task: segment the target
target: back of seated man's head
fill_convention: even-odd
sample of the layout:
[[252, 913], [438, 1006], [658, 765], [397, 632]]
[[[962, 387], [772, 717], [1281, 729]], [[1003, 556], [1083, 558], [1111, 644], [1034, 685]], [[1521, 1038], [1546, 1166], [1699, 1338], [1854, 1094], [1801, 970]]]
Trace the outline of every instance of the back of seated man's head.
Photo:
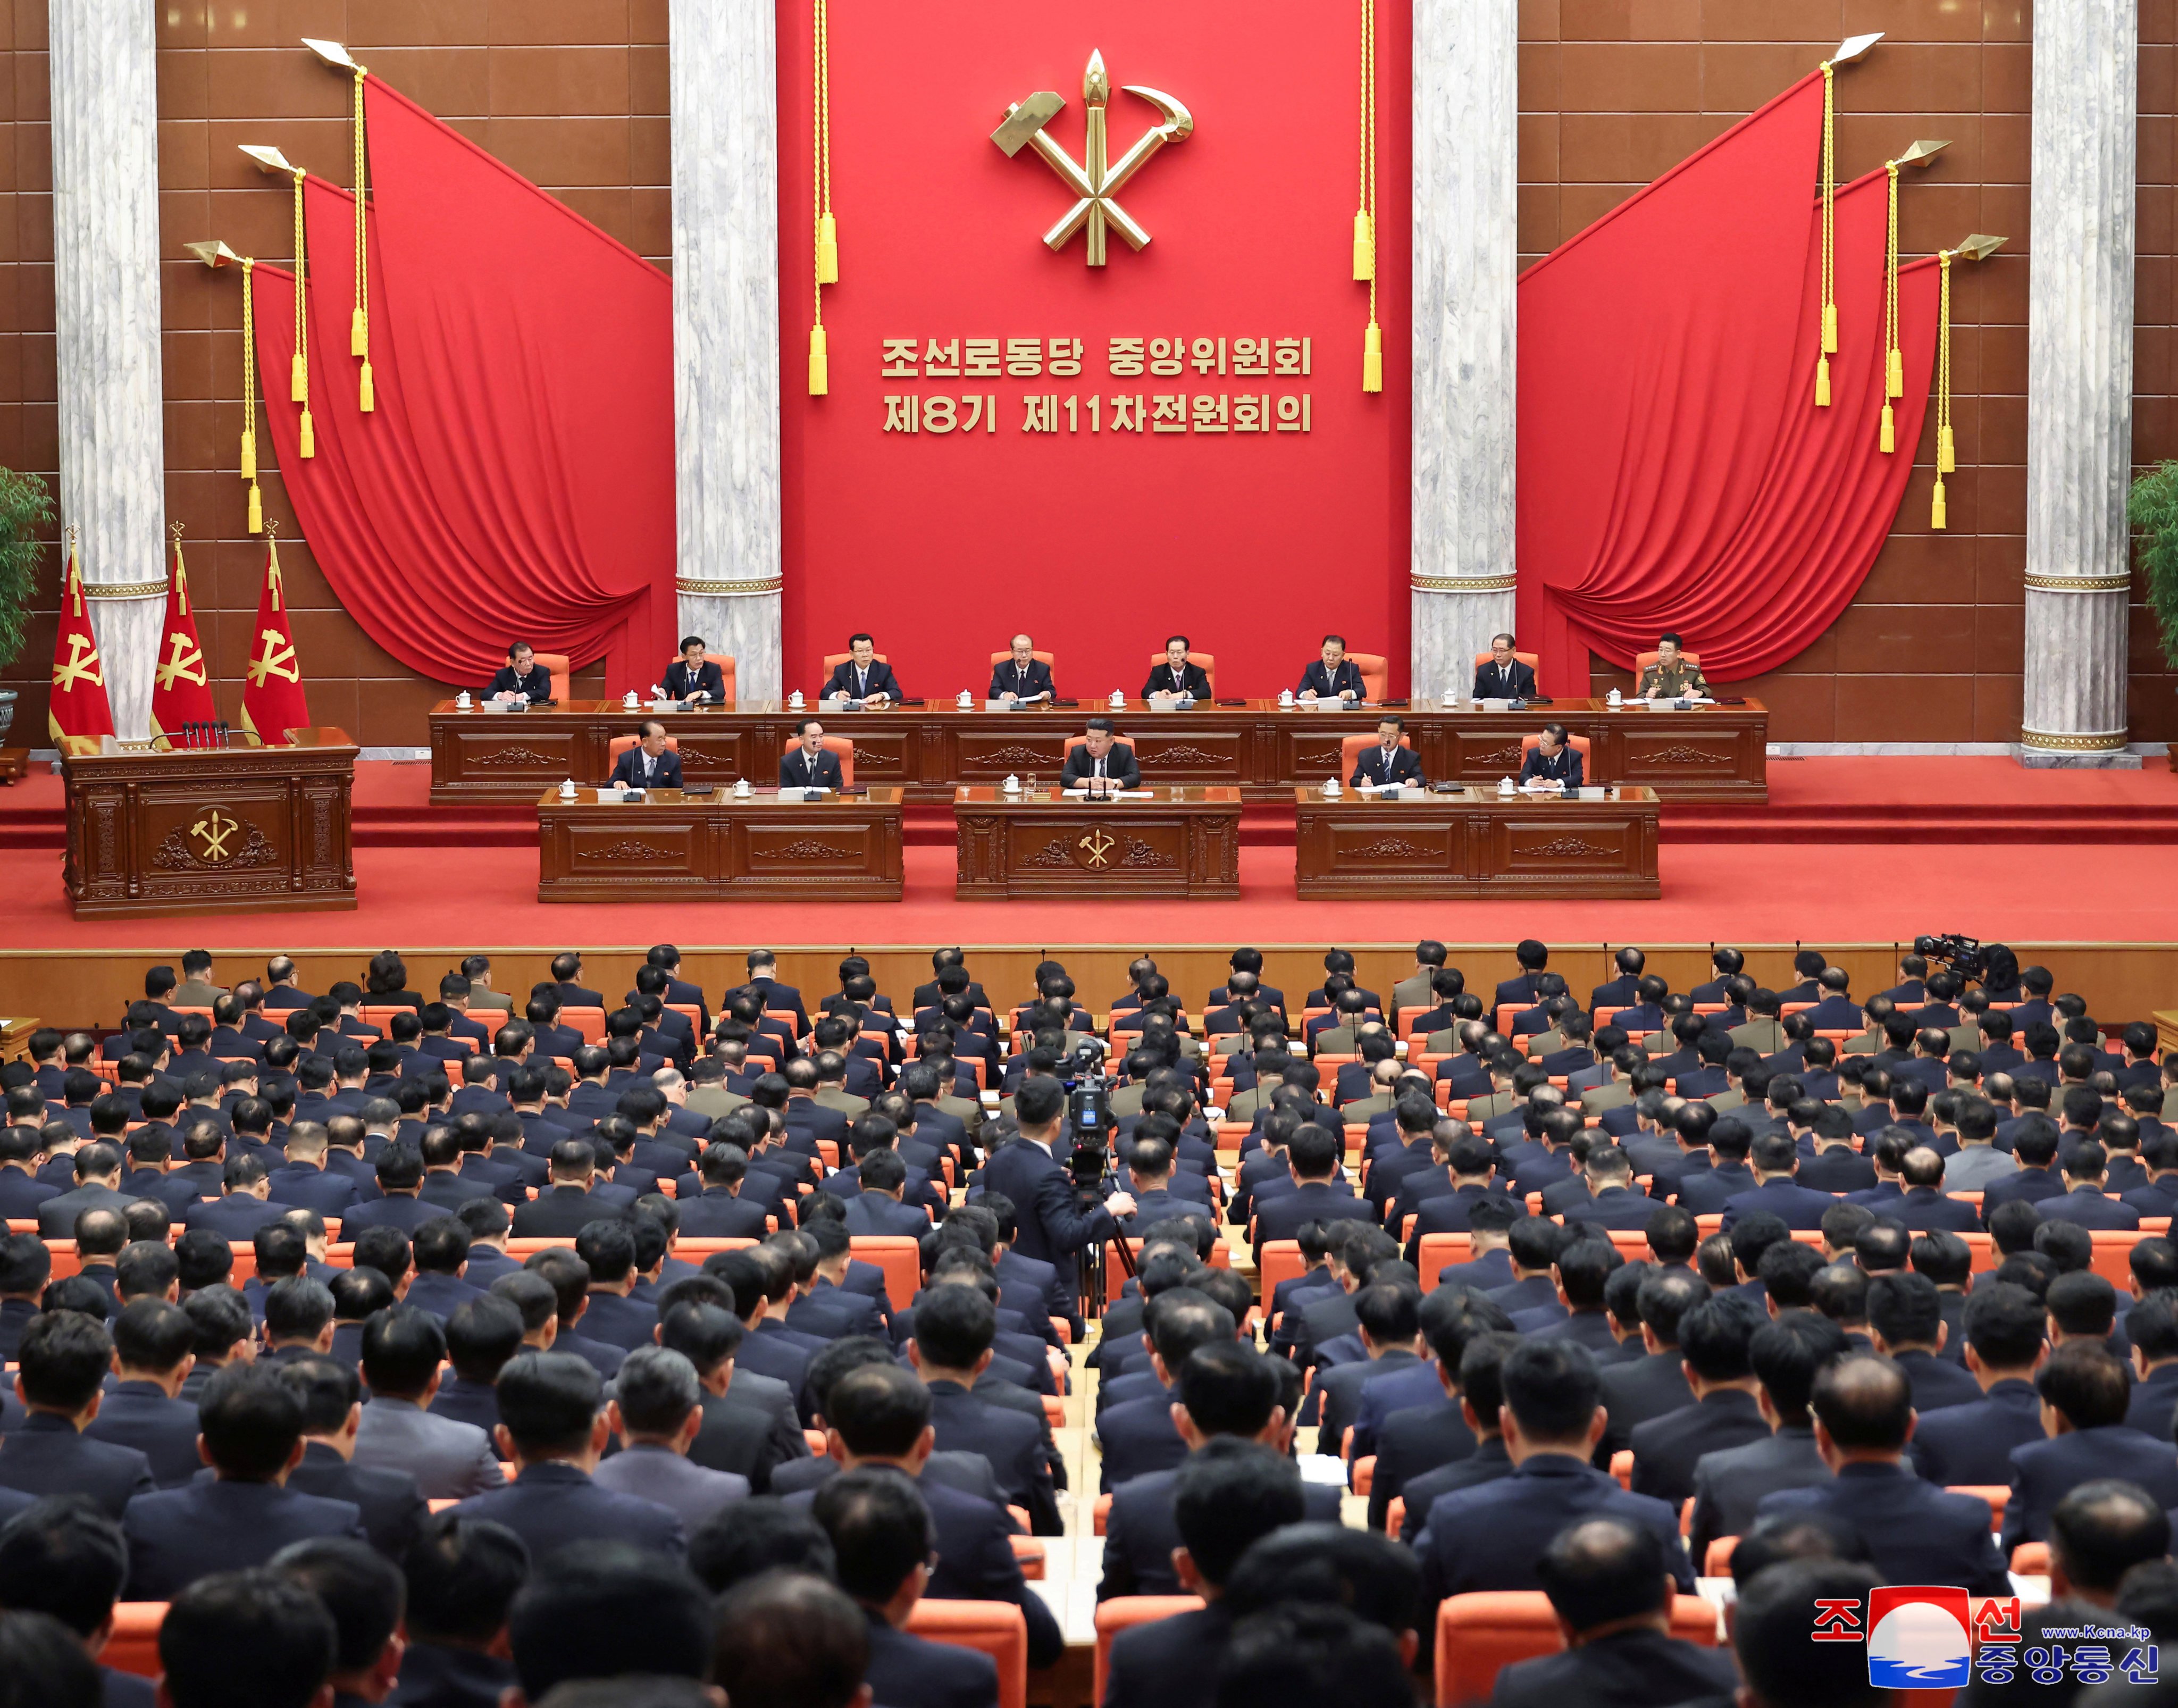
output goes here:
[[1501, 1376], [1505, 1405], [1524, 1438], [1538, 1448], [1570, 1448], [1579, 1444], [1583, 1453], [1596, 1410], [1599, 1386], [1595, 1360], [1584, 1347], [1571, 1340], [1528, 1340], [1505, 1360]]
[[561, 1685], [584, 1680], [622, 1680], [631, 1673], [663, 1679], [703, 1680], [709, 1673], [713, 1609], [707, 1592], [680, 1562], [620, 1542], [605, 1541], [565, 1551], [553, 1558], [550, 1569], [534, 1571], [509, 1609], [507, 1626], [516, 1681], [528, 1703], [537, 1704]]
[[1614, 1517], [1596, 1517], [1573, 1523], [1552, 1539], [1536, 1563], [1536, 1576], [1562, 1624], [1577, 1636], [1607, 1626], [1620, 1628], [1667, 1612], [1672, 1598], [1672, 1578], [1661, 1540], [1652, 1528]]
[[818, 1486], [812, 1512], [831, 1544], [839, 1588], [867, 1607], [883, 1609], [896, 1597], [911, 1575], [928, 1563], [936, 1536], [928, 1508], [913, 1481], [888, 1466], [842, 1471]]
[[1819, 1423], [1836, 1446], [1842, 1450], [1891, 1453], [1904, 1448], [1913, 1417], [1912, 1389], [1902, 1371], [1891, 1360], [1876, 1355], [1855, 1353], [1836, 1360], [1819, 1373], [1810, 1404]]
[[[17, 1514], [0, 1532], [0, 1605], [14, 1613], [40, 1613], [55, 1618], [86, 1645], [104, 1631], [126, 1579], [130, 1559], [121, 1523], [79, 1495], [49, 1495]], [[35, 1693], [18, 1699], [26, 1703], [41, 1700]]]
[[424, 1517], [401, 1562], [408, 1591], [407, 1627], [411, 1641], [478, 1650], [490, 1649], [505, 1633], [511, 1606], [529, 1574], [529, 1551], [520, 1536], [500, 1524], [443, 1511]]
[[813, 1574], [772, 1571], [735, 1587], [719, 1603], [715, 1643], [707, 1672], [739, 1708], [844, 1708], [867, 1696], [862, 1680], [868, 1662], [868, 1629], [863, 1615], [844, 1591]]
[[[1414, 1552], [1381, 1534], [1323, 1521], [1284, 1525], [1250, 1545], [1227, 1576], [1223, 1593], [1236, 1620], [1285, 1604], [1347, 1609], [1354, 1618], [1397, 1641], [1413, 1633], [1420, 1613], [1420, 1569]], [[1297, 1695], [1293, 1700], [1355, 1700], [1333, 1690], [1321, 1696]]]
[[602, 1418], [603, 1383], [594, 1366], [572, 1353], [526, 1352], [510, 1360], [501, 1372], [495, 1388], [501, 1424], [517, 1453], [524, 1459], [580, 1455], [594, 1441]]
[[2055, 1506], [2049, 1522], [2054, 1596], [2061, 1596], [2068, 1591], [2107, 1602], [2115, 1596], [2121, 1579], [2131, 1568], [2144, 1562], [2165, 1560], [2170, 1553], [2171, 1525], [2162, 1506], [2136, 1483], [2101, 1478], [2076, 1486]]
[[339, 1653], [339, 1634], [334, 1619], [320, 1596], [278, 1571], [260, 1568], [201, 1577], [174, 1597], [160, 1624], [161, 1699], [175, 1708], [233, 1708], [243, 1699], [237, 1676], [238, 1656], [245, 1656], [249, 1708], [305, 1708], [319, 1700], [335, 1670]]
[[2131, 1394], [2131, 1372], [2099, 1340], [2069, 1339], [2054, 1349], [2036, 1377], [2037, 1392], [2043, 1402], [2076, 1431], [2123, 1424]]
[[[1893, 1693], [1872, 1683], [1862, 1646], [1808, 1641], [1824, 1601], [1861, 1604], [1882, 1578], [1863, 1560], [1825, 1557], [1820, 1529], [1812, 1529], [1808, 1518], [1792, 1515], [1802, 1546], [1796, 1552], [1740, 1581], [1732, 1644], [1745, 1683], [1741, 1698], [1758, 1708], [1869, 1708], [1893, 1700]], [[1757, 1558], [1771, 1552], [1774, 1545], [1766, 1535]]]
[[406, 1583], [398, 1567], [360, 1537], [320, 1536], [291, 1543], [272, 1557], [270, 1569], [316, 1596], [332, 1618], [336, 1633], [334, 1676], [338, 1695], [369, 1697], [387, 1691], [397, 1676], [404, 1645], [394, 1642], [405, 1613]]
[[72, 1418], [80, 1415], [99, 1393], [112, 1355], [112, 1344], [102, 1322], [72, 1310], [48, 1310], [30, 1319], [23, 1329], [19, 1345], [17, 1380], [26, 1405]]
[[273, 1368], [236, 1362], [219, 1370], [205, 1387], [199, 1402], [201, 1451], [222, 1479], [252, 1483], [270, 1483], [298, 1460], [302, 1449], [305, 1412], [302, 1399]]

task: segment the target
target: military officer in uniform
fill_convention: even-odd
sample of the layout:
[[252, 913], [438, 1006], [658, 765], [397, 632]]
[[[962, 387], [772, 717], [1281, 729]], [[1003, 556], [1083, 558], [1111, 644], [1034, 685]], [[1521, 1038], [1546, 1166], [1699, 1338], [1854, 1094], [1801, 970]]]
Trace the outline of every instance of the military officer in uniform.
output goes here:
[[1659, 637], [1657, 661], [1644, 670], [1635, 693], [1635, 698], [1666, 699], [1707, 695], [1709, 689], [1699, 665], [1683, 653], [1681, 636], [1667, 632]]

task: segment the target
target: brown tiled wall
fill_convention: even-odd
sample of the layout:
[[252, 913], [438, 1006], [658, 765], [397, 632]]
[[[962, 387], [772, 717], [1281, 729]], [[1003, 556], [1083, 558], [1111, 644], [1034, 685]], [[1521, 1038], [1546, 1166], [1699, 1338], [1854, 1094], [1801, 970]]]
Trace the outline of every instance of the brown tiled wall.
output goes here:
[[[1893, 534], [1851, 610], [1803, 656], [1748, 687], [1776, 708], [1775, 735], [1785, 740], [2003, 741], [2016, 736], [2020, 706], [2031, 18], [2027, 0], [1520, 0], [1520, 249], [1531, 260], [1803, 74], [1847, 34], [1883, 29], [1887, 41], [1838, 79], [1840, 177], [1858, 175], [1918, 135], [1949, 136], [1952, 147], [1908, 187], [1901, 229], [1906, 251], [1922, 255], [1978, 229], [2012, 239], [2001, 256], [1955, 275], [1955, 412], [1962, 468], [1949, 487], [1950, 530], [1929, 531], [1929, 445]], [[224, 712], [233, 716], [262, 550], [243, 534], [243, 492], [233, 473], [239, 420], [239, 285], [182, 258], [185, 241], [216, 234], [243, 251], [286, 259], [288, 202], [235, 151], [238, 142], [276, 142], [296, 161], [346, 180], [346, 85], [293, 45], [304, 35], [344, 40], [373, 68], [643, 253], [665, 260], [670, 238], [665, 0], [158, 0], [168, 495], [172, 517], [187, 523], [192, 569]], [[51, 474], [56, 465], [45, 0], [0, 1], [0, 463]], [[2174, 0], [2142, 0], [2135, 457], [2171, 455]], [[292, 544], [282, 550], [315, 714], [378, 745], [420, 743], [423, 706], [443, 692], [388, 659], [337, 605], [298, 539], [276, 478], [263, 489]], [[2178, 680], [2164, 671], [2145, 610], [2134, 611], [2132, 731], [2141, 739], [2178, 736]], [[51, 617], [0, 681], [27, 689], [21, 725], [41, 731]]]

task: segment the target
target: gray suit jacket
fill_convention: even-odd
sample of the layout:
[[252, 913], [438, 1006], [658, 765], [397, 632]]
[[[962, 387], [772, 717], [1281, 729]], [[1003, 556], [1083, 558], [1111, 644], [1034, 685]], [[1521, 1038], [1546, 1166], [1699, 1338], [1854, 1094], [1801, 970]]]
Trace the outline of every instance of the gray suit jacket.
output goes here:
[[748, 1478], [736, 1473], [709, 1470], [667, 1448], [639, 1444], [631, 1446], [600, 1462], [592, 1477], [597, 1486], [652, 1502], [678, 1514], [687, 1531], [692, 1535], [705, 1520], [725, 1507], [747, 1497], [752, 1491]]
[[495, 1450], [483, 1429], [424, 1411], [412, 1402], [378, 1397], [364, 1407], [353, 1462], [355, 1465], [405, 1471], [412, 1475], [425, 1499], [461, 1499], [505, 1484]]

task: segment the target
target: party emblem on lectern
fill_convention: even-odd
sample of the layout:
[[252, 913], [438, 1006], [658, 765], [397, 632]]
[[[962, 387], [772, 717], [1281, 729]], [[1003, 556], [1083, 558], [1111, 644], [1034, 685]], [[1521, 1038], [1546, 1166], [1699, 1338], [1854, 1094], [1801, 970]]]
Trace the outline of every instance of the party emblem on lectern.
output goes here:
[[1083, 864], [1093, 869], [1101, 868], [1107, 865], [1111, 851], [1116, 846], [1116, 838], [1100, 829], [1082, 836], [1076, 845]]
[[1053, 91], [1040, 91], [1008, 107], [1005, 121], [992, 134], [992, 140], [1010, 158], [1026, 144], [1033, 149], [1078, 198], [1072, 208], [1043, 235], [1043, 244], [1055, 252], [1062, 249], [1077, 231], [1084, 232], [1087, 266], [1106, 265], [1106, 227], [1114, 227], [1138, 251], [1150, 243], [1150, 235], [1114, 200], [1119, 191], [1167, 144], [1183, 141], [1193, 132], [1194, 118], [1177, 99], [1144, 85], [1122, 87], [1158, 109], [1163, 121], [1146, 132], [1115, 161], [1109, 161], [1106, 117], [1110, 86], [1101, 54], [1092, 50], [1082, 84], [1086, 107], [1085, 162], [1078, 163], [1050, 137], [1045, 127], [1064, 107], [1064, 98]]
[[222, 817], [218, 808], [213, 807], [191, 826], [189, 835], [203, 845], [197, 851], [198, 858], [208, 863], [222, 863], [233, 857], [233, 851], [228, 846], [229, 840], [240, 828], [238, 821], [230, 817]]

